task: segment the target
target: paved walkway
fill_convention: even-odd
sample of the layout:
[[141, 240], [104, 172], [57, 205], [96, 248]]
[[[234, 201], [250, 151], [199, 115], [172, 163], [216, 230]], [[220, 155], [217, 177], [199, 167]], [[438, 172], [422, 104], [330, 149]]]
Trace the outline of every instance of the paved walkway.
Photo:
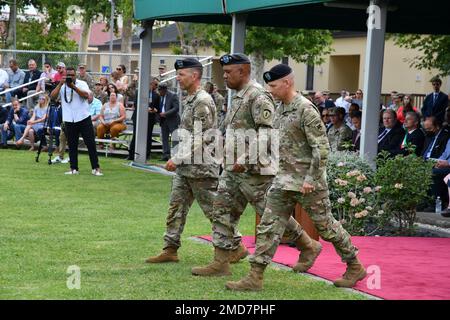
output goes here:
[[443, 217], [439, 214], [437, 214], [433, 212], [417, 212], [417, 220], [419, 223], [436, 226], [436, 227], [445, 228], [450, 230], [450, 218], [447, 218]]

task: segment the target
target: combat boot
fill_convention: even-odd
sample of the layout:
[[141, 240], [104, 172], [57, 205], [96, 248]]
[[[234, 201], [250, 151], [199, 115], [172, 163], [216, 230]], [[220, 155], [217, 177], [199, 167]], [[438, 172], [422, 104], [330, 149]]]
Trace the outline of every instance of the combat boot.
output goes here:
[[179, 248], [173, 247], [166, 247], [160, 254], [156, 256], [150, 257], [144, 262], [149, 263], [157, 263], [174, 262], [178, 262], [179, 260], [177, 256], [177, 249]]
[[293, 268], [293, 270], [300, 273], [305, 272], [310, 269], [313, 265], [316, 259], [319, 255], [322, 249], [322, 245], [317, 240], [311, 239], [307, 233], [303, 231], [300, 237], [297, 239], [296, 244], [297, 248], [301, 251], [299, 257], [297, 264]]
[[266, 267], [265, 265], [255, 264], [251, 264], [251, 268], [248, 275], [240, 280], [236, 282], [231, 281], [226, 283], [225, 287], [230, 290], [239, 291], [259, 291], [263, 289], [263, 274]]
[[192, 268], [192, 274], [199, 276], [226, 276], [231, 275], [230, 268], [229, 258], [232, 250], [226, 250], [216, 247], [215, 248], [215, 254], [213, 262], [208, 265], [204, 267], [196, 267]]
[[346, 271], [343, 276], [343, 277], [334, 281], [334, 285], [337, 287], [342, 287], [349, 288], [354, 287], [357, 282], [364, 279], [367, 275], [366, 271], [364, 267], [361, 263], [358, 258], [355, 257], [355, 258], [347, 262], [347, 267]]
[[231, 252], [230, 256], [229, 261], [231, 264], [237, 263], [241, 260], [248, 256], [249, 253], [247, 249], [243, 243], [241, 241], [240, 244], [238, 248], [232, 251]]

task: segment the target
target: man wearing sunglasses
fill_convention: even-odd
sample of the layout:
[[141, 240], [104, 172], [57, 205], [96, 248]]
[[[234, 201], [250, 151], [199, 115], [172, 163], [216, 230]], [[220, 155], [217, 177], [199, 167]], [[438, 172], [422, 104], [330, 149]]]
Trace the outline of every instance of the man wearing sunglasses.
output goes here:
[[59, 62], [56, 67], [56, 69], [57, 73], [54, 75], [53, 80], [56, 83], [62, 82], [61, 81], [66, 74], [66, 66], [63, 62]]

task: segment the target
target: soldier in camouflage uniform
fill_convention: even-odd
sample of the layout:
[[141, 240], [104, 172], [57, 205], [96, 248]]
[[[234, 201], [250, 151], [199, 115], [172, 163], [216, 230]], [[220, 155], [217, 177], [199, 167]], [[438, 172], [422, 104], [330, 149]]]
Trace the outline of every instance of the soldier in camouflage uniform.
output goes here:
[[217, 126], [219, 127], [222, 121], [223, 110], [225, 101], [224, 97], [219, 93], [215, 90], [215, 85], [211, 82], [207, 82], [205, 85], [205, 91], [209, 93], [211, 96], [215, 104], [216, 108]]
[[[214, 163], [208, 164], [195, 164], [193, 156], [197, 147], [204, 149], [211, 141], [206, 141], [196, 147], [193, 142], [188, 148], [180, 148], [173, 158], [167, 162], [166, 167], [168, 171], [176, 171], [172, 184], [172, 188], [164, 238], [165, 244], [162, 253], [154, 257], [147, 258], [146, 263], [178, 262], [177, 250], [180, 246], [180, 238], [184, 228], [188, 212], [195, 198], [196, 199], [207, 218], [211, 221], [212, 206], [213, 200], [216, 196], [219, 171], [219, 164]], [[201, 89], [200, 82], [202, 75], [202, 64], [193, 57], [175, 61], [175, 67], [178, 71], [177, 79], [182, 89], [187, 90], [188, 95], [184, 101], [184, 105], [180, 128], [193, 135], [194, 129], [194, 122], [201, 122], [203, 132], [212, 128], [216, 128], [216, 122], [215, 105], [210, 95]], [[190, 164], [186, 164], [186, 159]]]
[[[300, 203], [308, 213], [322, 238], [332, 243], [343, 262], [347, 263], [347, 270], [343, 277], [333, 282], [338, 287], [351, 287], [366, 276], [366, 271], [357, 258], [357, 249], [352, 245], [350, 235], [332, 215], [327, 183], [326, 167], [329, 150], [325, 127], [318, 111], [314, 105], [295, 91], [292, 69], [286, 65], [277, 65], [264, 74], [264, 79], [269, 85], [271, 93], [283, 102], [276, 112], [275, 121], [275, 128], [280, 129], [280, 157], [279, 170], [268, 192], [266, 207], [261, 221], [257, 229], [257, 239], [255, 253], [250, 257], [251, 269], [249, 275], [237, 282], [229, 282], [225, 285], [228, 289], [241, 291], [262, 289], [263, 272], [272, 259], [280, 242], [288, 220], [295, 207], [296, 203]], [[299, 261], [294, 267], [294, 271], [305, 272], [311, 267], [321, 250], [321, 246], [319, 242], [310, 239], [301, 253]], [[302, 236], [307, 234], [303, 231]]]
[[346, 124], [344, 120], [345, 116], [345, 109], [341, 107], [335, 108], [330, 108], [328, 114], [331, 120], [332, 125], [329, 129], [327, 134], [330, 145], [331, 152], [341, 151], [345, 150], [345, 143], [351, 143], [352, 139], [352, 130]]
[[[213, 242], [215, 249], [214, 261], [205, 267], [197, 267], [192, 269], [193, 275], [206, 276], [220, 276], [230, 274], [229, 267], [229, 262], [236, 262], [248, 255], [248, 251], [241, 241], [241, 236], [237, 231], [239, 220], [248, 203], [254, 207], [257, 214], [261, 215], [264, 211], [265, 205], [265, 195], [274, 177], [275, 171], [261, 164], [240, 164], [236, 162], [232, 164], [225, 164], [224, 169], [219, 179], [218, 196], [214, 203], [213, 232]], [[274, 107], [274, 101], [270, 94], [260, 85], [250, 81], [250, 62], [246, 56], [242, 54], [223, 55], [220, 60], [224, 71], [224, 78], [229, 88], [237, 90], [223, 124], [227, 131], [226, 136], [232, 130], [240, 129], [253, 130], [258, 134], [263, 129], [271, 129], [273, 125]], [[287, 223], [287, 236], [293, 241], [297, 241], [301, 233], [301, 229], [292, 216]], [[245, 142], [247, 151], [249, 146], [257, 142], [249, 140]], [[268, 169], [265, 174], [261, 174], [263, 169]], [[239, 156], [235, 153], [235, 159]]]

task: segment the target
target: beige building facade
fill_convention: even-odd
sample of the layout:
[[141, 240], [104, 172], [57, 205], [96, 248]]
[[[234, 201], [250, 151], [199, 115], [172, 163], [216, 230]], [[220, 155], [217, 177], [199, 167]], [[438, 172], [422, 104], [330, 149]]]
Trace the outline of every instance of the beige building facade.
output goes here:
[[[366, 46], [366, 37], [361, 36], [359, 37], [351, 37], [335, 38], [332, 45], [333, 52], [325, 58], [325, 62], [321, 65], [314, 67], [314, 78], [312, 90], [328, 90], [332, 92], [340, 92], [343, 88], [353, 93], [358, 89], [364, 89], [364, 73]], [[385, 56], [384, 60], [382, 92], [387, 94], [394, 90], [406, 94], [427, 94], [431, 92], [432, 88], [429, 80], [439, 72], [436, 70], [419, 70], [410, 66], [410, 61], [416, 56], [420, 55], [420, 51], [406, 49], [396, 46], [392, 39], [387, 39], [385, 46]], [[294, 70], [296, 77], [297, 89], [302, 90], [307, 89], [307, 66], [291, 60], [288, 62]], [[442, 90], [447, 93], [450, 91], [450, 82], [448, 77], [443, 79]], [[280, 61], [273, 61], [268, 64], [268, 68]]]

